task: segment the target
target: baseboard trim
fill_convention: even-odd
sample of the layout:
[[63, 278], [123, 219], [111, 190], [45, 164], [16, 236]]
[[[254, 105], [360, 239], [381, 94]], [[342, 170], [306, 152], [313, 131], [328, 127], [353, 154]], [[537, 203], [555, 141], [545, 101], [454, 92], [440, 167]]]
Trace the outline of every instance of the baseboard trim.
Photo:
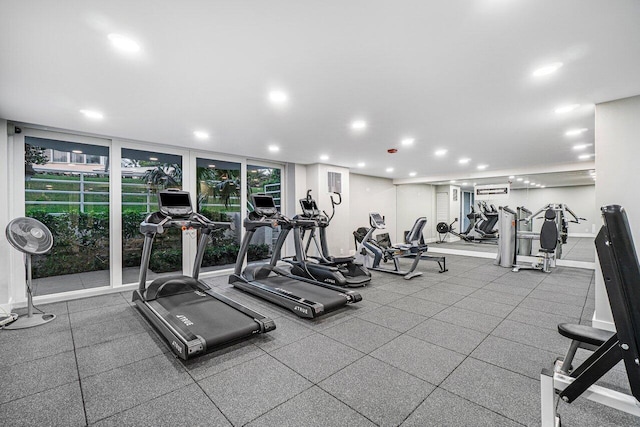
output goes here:
[[596, 318], [596, 314], [595, 312], [592, 318], [592, 327], [611, 331], [615, 332], [616, 331], [615, 326], [616, 325], [612, 322], [600, 320]]

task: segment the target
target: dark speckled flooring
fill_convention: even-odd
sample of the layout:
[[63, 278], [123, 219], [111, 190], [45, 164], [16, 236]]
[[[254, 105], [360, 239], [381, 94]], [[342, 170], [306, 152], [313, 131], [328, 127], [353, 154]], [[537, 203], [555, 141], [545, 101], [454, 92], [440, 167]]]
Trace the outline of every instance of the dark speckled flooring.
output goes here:
[[[299, 319], [291, 313], [229, 287], [224, 276], [206, 280], [218, 290], [275, 319], [277, 330], [184, 363], [175, 358], [130, 302], [130, 292], [52, 304], [41, 307], [59, 316], [55, 321], [43, 327], [19, 331], [0, 331], [0, 424], [8, 426], [70, 426], [81, 425], [118, 426], [231, 426], [368, 426], [496, 426], [539, 425], [539, 373], [567, 350], [569, 343], [554, 330], [558, 322], [590, 322], [594, 306], [594, 271], [558, 267], [551, 274], [523, 271], [517, 274], [493, 265], [491, 260], [447, 255], [448, 273], [438, 274], [434, 263], [422, 262], [418, 269], [426, 273], [408, 282], [397, 276], [376, 273], [370, 286], [360, 290], [364, 301], [312, 321]], [[611, 409], [580, 400], [571, 405], [559, 404], [564, 426], [638, 425], [638, 421]], [[626, 378], [623, 367], [617, 367], [602, 380], [624, 389]]]

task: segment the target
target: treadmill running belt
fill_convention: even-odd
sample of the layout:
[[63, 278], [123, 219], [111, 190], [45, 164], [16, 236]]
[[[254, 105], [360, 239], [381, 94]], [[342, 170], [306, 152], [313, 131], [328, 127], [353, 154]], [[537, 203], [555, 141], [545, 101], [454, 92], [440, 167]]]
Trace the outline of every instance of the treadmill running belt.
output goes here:
[[339, 292], [316, 285], [281, 276], [274, 276], [256, 281], [275, 288], [280, 288], [292, 293], [299, 297], [322, 304], [324, 307], [325, 311], [330, 311], [346, 305], [347, 301], [346, 295]]
[[160, 298], [149, 302], [151, 306], [160, 305], [166, 312], [163, 318], [173, 326], [182, 329], [188, 329], [192, 334], [201, 336], [205, 341], [208, 348], [243, 337], [251, 335], [256, 331], [260, 331], [260, 326], [253, 318], [210, 296], [201, 296], [194, 292], [179, 294]]

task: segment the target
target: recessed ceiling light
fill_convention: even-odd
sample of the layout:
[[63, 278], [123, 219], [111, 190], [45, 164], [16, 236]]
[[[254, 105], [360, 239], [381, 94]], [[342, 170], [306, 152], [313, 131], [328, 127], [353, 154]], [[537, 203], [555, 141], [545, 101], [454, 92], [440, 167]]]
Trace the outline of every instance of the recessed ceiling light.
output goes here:
[[96, 120], [103, 119], [103, 117], [104, 117], [102, 113], [94, 110], [92, 110], [83, 109], [79, 111], [86, 117], [92, 119], [98, 119]]
[[321, 161], [325, 161], [329, 160], [329, 156], [325, 154], [321, 155], [320, 154], [320, 159]]
[[279, 152], [280, 150], [280, 148], [276, 145], [269, 145], [268, 148], [269, 151], [272, 152]]
[[140, 45], [133, 40], [125, 36], [118, 34], [113, 33], [108, 35], [108, 37], [114, 47], [124, 52], [133, 53], [140, 51]]
[[509, 179], [513, 179], [516, 177], [514, 175], [510, 175], [509, 178]]
[[158, 161], [158, 158], [156, 157], [149, 157], [149, 160], [154, 161]]
[[193, 134], [197, 139], [204, 140], [209, 138], [209, 134], [207, 132], [203, 131], [194, 131]]
[[553, 73], [563, 66], [563, 62], [558, 62], [550, 64], [549, 64], [535, 70], [532, 74], [535, 77], [539, 77], [548, 75]]
[[536, 183], [531, 181], [530, 184], [531, 185], [533, 186], [537, 184]]
[[478, 183], [474, 182], [473, 185], [476, 186], [477, 184]]
[[569, 104], [571, 105], [567, 105], [561, 106], [555, 109], [555, 113], [560, 114], [568, 113], [569, 112], [573, 111], [579, 107], [580, 107], [580, 104]]
[[483, 170], [487, 168], [489, 166], [487, 165], [481, 164], [483, 165], [478, 165], [477, 168], [479, 170]]
[[358, 165], [357, 166], [360, 168], [365, 167], [365, 163], [364, 162], [360, 162], [356, 164]]
[[568, 136], [574, 136], [579, 135], [587, 131], [589, 129], [585, 128], [582, 128], [578, 129], [572, 129], [565, 132], [565, 135]]
[[445, 149], [437, 149], [434, 154], [437, 156], [443, 156], [447, 154], [447, 150]]
[[354, 120], [351, 124], [350, 126], [352, 130], [361, 131], [366, 129], [367, 127], [367, 122], [363, 120]]
[[459, 159], [459, 164], [467, 164], [472, 160], [469, 158], [463, 158]]
[[415, 172], [410, 172], [409, 175], [410, 177], [414, 177], [418, 174]]
[[288, 94], [285, 92], [281, 90], [273, 90], [268, 93], [269, 101], [273, 104], [278, 105], [282, 105], [288, 102]]
[[217, 166], [214, 164], [209, 164], [208, 167], [210, 168], [214, 168]]
[[531, 182], [529, 180], [525, 180], [524, 182], [525, 184], [529, 184]]
[[523, 180], [523, 178], [517, 178], [518, 183], [519, 182], [522, 182]]
[[541, 184], [536, 184], [536, 187], [541, 187]]
[[592, 145], [593, 144], [577, 144], [572, 147], [575, 150], [582, 150]]
[[401, 144], [404, 146], [410, 146], [414, 144], [415, 140], [414, 138], [404, 138], [403, 140], [402, 138]]
[[592, 155], [594, 154], [583, 154], [579, 156], [578, 157], [579, 160], [584, 160], [589, 159], [594, 156]]
[[460, 185], [465, 186], [469, 185], [468, 184], [468, 182], [464, 182]]
[[456, 180], [450, 180], [450, 183], [456, 183]]
[[387, 167], [389, 168], [386, 168], [386, 172], [389, 173], [393, 172], [394, 170], [395, 169], [391, 167]]
[[72, 153], [81, 154], [82, 154], [82, 151], [80, 150], [72, 150]]
[[542, 185], [541, 188], [546, 188], [546, 186], [544, 185]]

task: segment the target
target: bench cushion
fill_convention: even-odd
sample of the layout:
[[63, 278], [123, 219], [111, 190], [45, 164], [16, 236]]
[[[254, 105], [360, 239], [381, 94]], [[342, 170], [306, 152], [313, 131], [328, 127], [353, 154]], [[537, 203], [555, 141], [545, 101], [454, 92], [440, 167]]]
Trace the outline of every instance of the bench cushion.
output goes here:
[[596, 346], [600, 346], [612, 336], [616, 333], [584, 325], [565, 323], [558, 324], [558, 331], [561, 335], [570, 339], [575, 340]]

